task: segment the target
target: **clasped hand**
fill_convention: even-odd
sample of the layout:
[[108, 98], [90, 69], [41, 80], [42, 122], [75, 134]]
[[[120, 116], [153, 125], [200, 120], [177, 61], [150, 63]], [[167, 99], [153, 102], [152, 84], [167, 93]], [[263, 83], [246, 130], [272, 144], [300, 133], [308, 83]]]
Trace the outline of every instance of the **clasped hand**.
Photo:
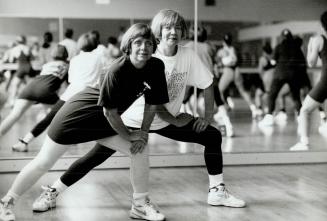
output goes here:
[[132, 144], [131, 145], [130, 150], [132, 154], [142, 153], [144, 149], [147, 144], [148, 140], [148, 133], [144, 131], [140, 130], [135, 130], [137, 131], [132, 131], [130, 135], [130, 140]]
[[193, 125], [193, 130], [197, 132], [198, 133], [203, 132], [210, 124], [210, 122], [204, 118], [199, 117], [199, 118], [196, 119]]

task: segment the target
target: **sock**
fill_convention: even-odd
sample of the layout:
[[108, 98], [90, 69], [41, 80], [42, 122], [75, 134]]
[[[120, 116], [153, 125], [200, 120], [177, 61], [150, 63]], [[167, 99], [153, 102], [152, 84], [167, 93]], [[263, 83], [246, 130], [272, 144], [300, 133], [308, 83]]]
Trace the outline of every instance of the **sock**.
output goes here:
[[34, 138], [34, 135], [33, 134], [29, 132], [29, 133], [24, 136], [23, 141], [27, 143], [31, 142]]
[[209, 175], [209, 188], [212, 188], [221, 184], [224, 183], [223, 178], [223, 174], [220, 174], [216, 175]]
[[305, 145], [308, 145], [309, 143], [309, 138], [306, 136], [301, 136], [300, 141], [302, 143]]
[[149, 192], [144, 192], [146, 193], [133, 193], [133, 201], [135, 205], [143, 205], [145, 204], [149, 194]]
[[9, 190], [7, 194], [1, 199], [2, 202], [6, 204], [10, 204], [14, 205], [17, 200], [18, 200], [19, 197], [20, 196], [15, 193]]
[[55, 184], [54, 182], [52, 186], [51, 184], [51, 188], [55, 188], [57, 191], [57, 192], [61, 193], [65, 191], [68, 187], [68, 186], [63, 183], [59, 178], [56, 182], [55, 180]]
[[253, 104], [250, 105], [250, 109], [253, 113], [256, 109], [256, 106]]

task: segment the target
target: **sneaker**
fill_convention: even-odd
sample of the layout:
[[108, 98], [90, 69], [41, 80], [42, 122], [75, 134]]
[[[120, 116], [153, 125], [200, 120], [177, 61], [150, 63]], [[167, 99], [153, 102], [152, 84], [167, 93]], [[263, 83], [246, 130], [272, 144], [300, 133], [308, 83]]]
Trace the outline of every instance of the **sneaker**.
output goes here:
[[59, 192], [54, 188], [52, 188], [49, 186], [46, 187], [42, 186], [43, 192], [38, 199], [35, 200], [32, 207], [34, 212], [44, 212], [48, 210], [56, 207], [56, 198], [59, 194]]
[[321, 124], [318, 129], [318, 131], [321, 135], [326, 136], [327, 134], [327, 123], [323, 123], [325, 124]]
[[305, 151], [309, 150], [309, 145], [307, 144], [301, 143], [303, 142], [298, 142], [297, 144], [293, 145], [290, 149], [290, 151]]
[[324, 111], [319, 111], [320, 118], [321, 120], [321, 124], [322, 124], [326, 123], [326, 119], [327, 119], [326, 115]]
[[245, 207], [246, 203], [242, 200], [235, 197], [229, 193], [224, 184], [221, 184], [219, 185], [209, 189], [208, 198], [208, 204], [214, 206], [220, 206], [233, 207], [238, 208]]
[[262, 120], [260, 121], [259, 122], [259, 126], [273, 126], [274, 122], [274, 117], [270, 114], [266, 114]]
[[6, 203], [2, 201], [0, 201], [0, 221], [15, 221], [15, 216], [12, 210], [11, 209], [13, 205], [12, 203]]
[[18, 152], [27, 152], [28, 150], [27, 145], [28, 147], [28, 143], [23, 140], [24, 139], [19, 139], [19, 142], [15, 144], [12, 146], [12, 150]]
[[226, 101], [230, 109], [234, 109], [235, 108], [235, 104], [232, 98], [231, 97], [227, 97]]
[[264, 113], [262, 109], [258, 108], [257, 108], [253, 110], [251, 110], [252, 115], [252, 119], [259, 119], [263, 116], [263, 112]]
[[152, 204], [148, 198], [147, 201], [144, 205], [135, 205], [133, 202], [130, 212], [130, 217], [134, 219], [140, 219], [152, 221], [160, 221], [165, 220], [165, 216], [161, 213], [159, 211], [156, 206], [153, 203]]
[[282, 111], [279, 111], [277, 115], [275, 117], [275, 121], [279, 123], [283, 123], [287, 122], [287, 120], [288, 116], [287, 116], [286, 112]]
[[226, 134], [225, 132], [226, 136], [227, 137], [233, 137], [234, 136], [234, 132], [233, 128], [231, 124], [227, 124], [226, 123], [225, 128]]

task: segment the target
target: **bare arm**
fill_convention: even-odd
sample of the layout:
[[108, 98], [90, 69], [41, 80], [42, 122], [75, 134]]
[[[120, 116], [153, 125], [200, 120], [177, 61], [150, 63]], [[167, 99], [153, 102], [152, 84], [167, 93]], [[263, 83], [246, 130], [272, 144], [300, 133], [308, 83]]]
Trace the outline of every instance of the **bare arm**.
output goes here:
[[193, 130], [194, 130], [198, 133], [199, 133], [205, 130], [210, 124], [213, 116], [214, 100], [213, 84], [210, 85], [210, 86], [205, 89], [204, 88], [205, 106], [205, 114], [204, 118], [197, 118], [193, 126]]
[[168, 111], [164, 105], [161, 105], [157, 106], [157, 113], [160, 118], [168, 123], [178, 127], [182, 127], [183, 126], [190, 122], [193, 118], [193, 116], [186, 113], [182, 113], [178, 115], [175, 117], [170, 113]]
[[210, 122], [213, 116], [214, 102], [214, 93], [213, 84], [210, 85], [210, 86], [205, 89], [204, 88], [205, 105], [205, 114], [204, 118], [208, 121]]
[[142, 131], [149, 132], [150, 127], [155, 115], [157, 105], [151, 105], [146, 103], [144, 108], [144, 112], [142, 124], [141, 129]]
[[142, 137], [146, 140], [139, 140], [132, 142], [132, 146], [131, 146], [130, 150], [132, 154], [141, 153], [144, 149], [147, 143], [148, 139], [148, 133], [152, 122], [154, 118], [156, 109], [156, 105], [151, 105], [146, 103], [144, 108], [144, 112], [142, 124], [141, 128], [139, 132], [144, 136]]
[[311, 37], [308, 44], [308, 49], [307, 58], [308, 66], [311, 67], [315, 66], [317, 62], [319, 53], [322, 48], [323, 44], [323, 40], [321, 36], [314, 36], [316, 37]]

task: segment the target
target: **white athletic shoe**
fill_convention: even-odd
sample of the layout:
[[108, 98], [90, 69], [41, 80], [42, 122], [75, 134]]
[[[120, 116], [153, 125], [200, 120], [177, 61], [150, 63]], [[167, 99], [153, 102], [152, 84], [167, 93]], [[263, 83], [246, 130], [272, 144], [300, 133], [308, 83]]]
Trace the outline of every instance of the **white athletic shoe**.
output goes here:
[[233, 128], [231, 124], [226, 124], [225, 127], [226, 133], [226, 137], [233, 137], [234, 136], [234, 132]]
[[208, 200], [207, 201], [209, 205], [216, 206], [224, 206], [228, 207], [241, 208], [246, 206], [246, 203], [242, 200], [235, 197], [229, 193], [224, 184], [221, 184], [217, 186], [209, 189], [208, 198]]
[[258, 108], [257, 108], [253, 110], [251, 110], [252, 115], [252, 119], [259, 119], [263, 116], [263, 112], [264, 113], [262, 109]]
[[41, 188], [44, 190], [42, 194], [35, 200], [32, 207], [34, 212], [44, 212], [56, 207], [56, 198], [59, 194], [59, 192], [54, 188], [49, 187], [51, 186], [44, 187], [43, 185]]
[[287, 121], [288, 116], [287, 115], [284, 111], [279, 111], [277, 115], [275, 117], [275, 121], [278, 123], [286, 123]]
[[130, 217], [134, 219], [141, 219], [151, 221], [160, 221], [165, 220], [165, 216], [161, 213], [159, 211], [157, 207], [153, 203], [152, 204], [148, 198], [147, 201], [144, 205], [135, 205], [133, 202], [130, 212]]
[[321, 124], [327, 123], [326, 122], [327, 118], [325, 112], [323, 111], [319, 111], [320, 118], [321, 120]]
[[301, 143], [303, 142], [298, 142], [297, 144], [293, 145], [290, 149], [290, 151], [305, 151], [309, 150], [309, 145], [307, 144]]
[[27, 144], [24, 140], [20, 139], [19, 138], [19, 142], [18, 142], [12, 146], [12, 150], [18, 152], [27, 152], [28, 150], [27, 145], [28, 147], [28, 142]]
[[273, 115], [269, 114], [266, 114], [262, 120], [260, 121], [259, 122], [259, 126], [273, 126], [274, 122], [274, 118]]
[[12, 210], [11, 209], [13, 205], [14, 204], [8, 203], [7, 203], [0, 201], [0, 221], [15, 221], [15, 216]]
[[318, 131], [321, 135], [326, 136], [327, 136], [327, 123], [324, 123], [319, 126]]
[[230, 109], [234, 109], [235, 108], [235, 104], [232, 98], [231, 97], [227, 97], [226, 101]]

